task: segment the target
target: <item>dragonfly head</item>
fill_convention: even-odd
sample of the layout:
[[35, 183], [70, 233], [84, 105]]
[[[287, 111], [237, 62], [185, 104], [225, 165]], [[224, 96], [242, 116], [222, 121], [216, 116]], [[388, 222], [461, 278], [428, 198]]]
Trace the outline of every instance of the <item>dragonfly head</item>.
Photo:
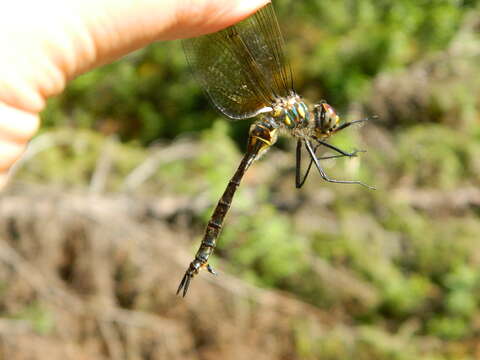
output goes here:
[[315, 105], [313, 110], [314, 118], [314, 125], [315, 135], [320, 138], [324, 138], [329, 136], [336, 131], [339, 125], [340, 119], [333, 107], [329, 105], [329, 104], [322, 100], [320, 103]]

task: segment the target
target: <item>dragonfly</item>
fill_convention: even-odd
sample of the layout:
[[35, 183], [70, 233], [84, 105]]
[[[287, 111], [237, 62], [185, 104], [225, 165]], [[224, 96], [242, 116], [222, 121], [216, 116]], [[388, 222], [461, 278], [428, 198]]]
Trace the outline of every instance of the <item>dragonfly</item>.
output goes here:
[[[245, 173], [255, 160], [262, 156], [277, 141], [279, 133], [287, 133], [297, 140], [295, 186], [300, 189], [305, 182], [313, 165], [325, 181], [346, 184], [358, 184], [374, 189], [360, 181], [338, 180], [328, 177], [321, 164], [321, 160], [340, 157], [355, 157], [359, 151], [347, 152], [325, 141], [332, 135], [356, 123], [364, 122], [370, 118], [343, 123], [333, 107], [323, 100], [311, 107], [294, 91], [292, 71], [284, 52], [284, 42], [272, 3], [269, 3], [253, 15], [237, 24], [215, 33], [189, 39], [183, 40], [183, 47], [188, 62], [195, 76], [213, 105], [226, 117], [231, 120], [238, 120], [256, 118], [250, 127], [246, 151], [238, 167], [217, 204], [208, 223], [200, 246], [193, 260], [189, 265], [177, 289], [177, 294], [186, 295], [192, 280], [203, 268], [212, 274], [218, 275], [208, 262], [216, 246], [226, 215], [230, 208], [235, 194]], [[319, 158], [316, 153], [319, 147], [326, 147], [338, 154]], [[310, 158], [309, 164], [303, 176], [301, 171], [302, 154], [305, 150]]]

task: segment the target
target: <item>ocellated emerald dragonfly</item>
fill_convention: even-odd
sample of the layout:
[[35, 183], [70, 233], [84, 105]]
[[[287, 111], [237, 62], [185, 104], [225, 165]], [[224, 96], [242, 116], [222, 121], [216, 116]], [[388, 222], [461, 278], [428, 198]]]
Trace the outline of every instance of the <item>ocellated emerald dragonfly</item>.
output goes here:
[[[275, 143], [280, 132], [288, 133], [297, 140], [295, 181], [297, 189], [303, 185], [313, 164], [324, 180], [335, 183], [358, 184], [373, 188], [359, 181], [334, 180], [328, 177], [320, 163], [324, 158], [357, 156], [358, 151], [348, 153], [326, 142], [330, 136], [354, 124], [368, 119], [341, 123], [340, 119], [333, 107], [323, 101], [310, 108], [294, 90], [291, 68], [284, 55], [284, 43], [274, 10], [273, 5], [269, 3], [253, 15], [237, 24], [219, 32], [183, 41], [184, 52], [195, 76], [216, 108], [231, 120], [258, 118], [250, 127], [246, 152], [237, 170], [229, 182], [208, 223], [200, 247], [182, 279], [177, 291], [185, 296], [193, 277], [199, 273], [200, 269], [205, 268], [212, 274], [217, 274], [207, 262], [214, 250], [226, 215], [230, 207], [235, 193], [246, 171], [254, 161]], [[300, 167], [303, 147], [311, 159], [303, 177]], [[317, 157], [316, 152], [321, 145], [339, 154], [327, 157]]]

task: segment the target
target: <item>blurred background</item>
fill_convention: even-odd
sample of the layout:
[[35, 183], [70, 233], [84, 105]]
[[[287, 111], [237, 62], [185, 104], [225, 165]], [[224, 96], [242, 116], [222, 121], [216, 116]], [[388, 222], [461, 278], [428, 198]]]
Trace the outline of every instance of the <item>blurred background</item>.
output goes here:
[[358, 186], [325, 183], [313, 172], [302, 190], [294, 189], [295, 141], [285, 138], [250, 169], [234, 201], [212, 263], [220, 274], [216, 279], [205, 272], [196, 277], [185, 300], [175, 296], [176, 288], [202, 237], [207, 219], [242, 157], [250, 121], [229, 122], [213, 110], [190, 74], [179, 42], [158, 43], [75, 79], [64, 94], [51, 100], [42, 117], [44, 126], [15, 170], [15, 178], [0, 200], [0, 359], [236, 359], [411, 360], [465, 360], [480, 358], [480, 66], [480, 1], [474, 0], [302, 0], [275, 0], [275, 5], [295, 75], [297, 91], [312, 103], [325, 98], [348, 121], [376, 114], [379, 119], [341, 132], [331, 142], [345, 150], [367, 150], [357, 158], [325, 162], [326, 171], [332, 178], [361, 180], [378, 188], [374, 191]]

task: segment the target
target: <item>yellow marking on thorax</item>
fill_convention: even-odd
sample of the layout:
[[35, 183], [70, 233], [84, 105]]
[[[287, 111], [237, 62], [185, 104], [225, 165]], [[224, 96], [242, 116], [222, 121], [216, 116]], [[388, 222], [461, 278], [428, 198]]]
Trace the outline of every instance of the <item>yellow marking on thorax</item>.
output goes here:
[[303, 106], [298, 106], [297, 109], [299, 114], [302, 119], [304, 119], [306, 116], [306, 114], [304, 110]]

